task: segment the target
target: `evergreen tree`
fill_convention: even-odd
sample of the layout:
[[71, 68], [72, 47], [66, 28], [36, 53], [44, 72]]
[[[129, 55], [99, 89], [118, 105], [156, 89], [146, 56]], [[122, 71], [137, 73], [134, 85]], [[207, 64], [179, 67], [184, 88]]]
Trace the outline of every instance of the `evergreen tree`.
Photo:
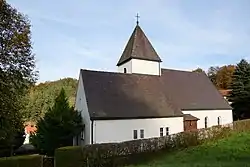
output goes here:
[[232, 91], [230, 92], [229, 97], [228, 96], [230, 102], [232, 102], [231, 106], [233, 107], [234, 120], [235, 119], [240, 119], [249, 118], [250, 116], [250, 100], [249, 102], [250, 96], [250, 65], [246, 60], [242, 59], [237, 65], [232, 77], [232, 81], [231, 86]]
[[56, 99], [55, 100], [54, 104], [45, 115], [44, 118], [40, 119], [37, 124], [37, 131], [35, 135], [32, 135], [31, 140], [34, 145], [45, 154], [49, 155], [53, 155], [55, 149], [61, 147], [65, 146], [69, 146], [73, 144], [73, 137], [80, 133], [81, 132], [83, 128], [81, 115], [71, 107], [69, 105], [68, 100], [66, 97], [64, 89], [62, 89], [60, 93]]
[[20, 114], [21, 110], [24, 106], [23, 99], [22, 99], [28, 87], [36, 81], [37, 77], [37, 72], [33, 69], [35, 69], [35, 64], [34, 55], [32, 54], [31, 37], [29, 20], [15, 9], [8, 4], [5, 0], [0, 0], [0, 153], [2, 149], [11, 148], [15, 143], [15, 139], [18, 134], [22, 135], [22, 132], [24, 132], [23, 121], [23, 114]]

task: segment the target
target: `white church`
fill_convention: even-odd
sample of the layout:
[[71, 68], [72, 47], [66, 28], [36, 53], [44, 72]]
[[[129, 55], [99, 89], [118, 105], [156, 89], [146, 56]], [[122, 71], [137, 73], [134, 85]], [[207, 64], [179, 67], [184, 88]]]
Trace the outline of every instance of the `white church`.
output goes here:
[[100, 143], [120, 142], [124, 141], [163, 136], [185, 131], [225, 124], [232, 123], [233, 119], [232, 108], [215, 87], [205, 73], [184, 71], [162, 68], [161, 65], [162, 60], [157, 53], [139, 25], [136, 26], [117, 64], [117, 72], [112, 72], [96, 71], [81, 69], [80, 72], [75, 105], [75, 109], [81, 112], [85, 128], [82, 133], [74, 139], [73, 145], [82, 145]]

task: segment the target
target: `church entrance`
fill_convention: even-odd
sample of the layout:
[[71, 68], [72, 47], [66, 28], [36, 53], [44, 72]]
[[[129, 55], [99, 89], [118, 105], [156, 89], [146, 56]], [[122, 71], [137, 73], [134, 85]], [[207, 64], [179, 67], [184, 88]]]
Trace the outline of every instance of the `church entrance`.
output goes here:
[[190, 114], [185, 114], [184, 117], [184, 131], [190, 131], [197, 130], [197, 121], [200, 119], [193, 116]]

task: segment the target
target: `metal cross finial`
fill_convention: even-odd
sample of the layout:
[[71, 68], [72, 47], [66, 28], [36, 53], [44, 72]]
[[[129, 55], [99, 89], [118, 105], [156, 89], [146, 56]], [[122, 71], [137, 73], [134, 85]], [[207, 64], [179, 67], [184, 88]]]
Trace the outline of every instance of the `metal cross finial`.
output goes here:
[[139, 19], [140, 17], [138, 13], [137, 14], [135, 17], [137, 18], [137, 20], [136, 24], [139, 25]]

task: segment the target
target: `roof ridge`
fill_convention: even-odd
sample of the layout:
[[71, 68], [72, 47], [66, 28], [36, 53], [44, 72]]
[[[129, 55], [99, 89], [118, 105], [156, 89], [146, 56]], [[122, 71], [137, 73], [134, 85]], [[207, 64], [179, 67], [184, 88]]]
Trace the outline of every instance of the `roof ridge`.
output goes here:
[[80, 69], [80, 71], [94, 72], [108, 73], [117, 73], [119, 72], [106, 71], [102, 70], [98, 70], [86, 69]]
[[171, 69], [165, 68], [161, 68], [162, 72], [163, 70], [170, 71], [182, 72], [191, 73], [202, 74], [205, 72], [199, 72], [199, 73], [192, 71], [185, 70], [177, 69]]
[[[80, 69], [80, 71], [94, 72], [105, 73], [116, 74], [125, 75], [144, 76], [149, 76], [162, 77], [158, 75], [143, 74], [139, 73], [125, 73], [114, 71], [108, 71], [100, 70], [84, 69]], [[175, 69], [161, 68], [161, 71], [169, 71], [182, 72], [196, 74], [203, 74], [203, 72], [199, 73], [191, 71], [179, 70]]]
[[[138, 30], [135, 28], [131, 36], [132, 39], [132, 36], [134, 40], [132, 40], [132, 44], [131, 42], [132, 46], [131, 53], [130, 54], [132, 58], [135, 50], [135, 46], [134, 43], [136, 39], [137, 36], [136, 33]], [[137, 24], [137, 26], [138, 26], [138, 25]], [[125, 49], [124, 50], [125, 52]]]
[[188, 72], [192, 73], [192, 71], [185, 70], [177, 69], [163, 68], [160, 69], [162, 70], [166, 70], [173, 71], [184, 72]]
[[151, 75], [147, 74], [135, 73], [125, 73], [113, 71], [109, 71], [95, 70], [84, 69], [80, 69], [81, 73], [82, 71], [91, 72], [105, 73], [109, 74], [107, 73], [112, 74], [126, 75], [131, 76], [145, 76], [160, 77], [157, 75]]

